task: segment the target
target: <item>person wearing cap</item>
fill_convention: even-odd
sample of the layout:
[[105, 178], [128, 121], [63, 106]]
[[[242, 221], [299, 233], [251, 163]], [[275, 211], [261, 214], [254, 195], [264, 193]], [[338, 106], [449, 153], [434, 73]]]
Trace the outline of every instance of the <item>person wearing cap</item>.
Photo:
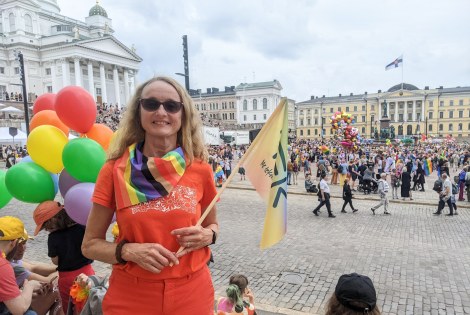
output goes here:
[[[186, 90], [176, 80], [166, 77], [154, 77], [137, 88], [120, 123], [119, 131], [108, 149], [108, 160], [100, 171], [92, 198], [93, 206], [89, 216], [82, 248], [84, 256], [114, 265], [110, 283], [103, 304], [104, 314], [213, 314], [214, 304], [214, 290], [210, 272], [207, 266], [211, 253], [208, 246], [215, 243], [218, 231], [216, 207], [212, 207], [212, 202], [217, 195], [211, 166], [207, 163], [208, 153], [202, 135], [202, 126], [200, 118]], [[115, 214], [119, 228], [118, 242], [107, 241], [106, 234]]]
[[42, 230], [49, 232], [48, 241], [48, 255], [57, 267], [59, 277], [58, 284], [62, 305], [62, 309], [66, 310], [68, 305], [70, 289], [75, 279], [79, 274], [94, 275], [94, 271], [91, 265], [93, 261], [84, 256], [81, 250], [81, 246], [85, 232], [85, 227], [77, 223], [70, 218], [66, 212], [63, 205], [55, 201], [44, 201], [37, 206], [33, 214], [33, 218], [36, 224], [34, 235], [36, 235]]
[[327, 309], [325, 315], [356, 315], [363, 314], [380, 315], [381, 313], [377, 305], [377, 297], [375, 288], [370, 278], [366, 276], [355, 273], [350, 274], [345, 274], [340, 277], [336, 286], [334, 294], [332, 295], [327, 303]]
[[15, 253], [19, 242], [25, 241], [25, 231], [23, 222], [19, 218], [8, 216], [0, 217], [0, 314], [22, 314], [33, 315], [37, 313], [29, 309], [32, 301], [33, 292], [41, 289], [41, 285], [38, 281], [32, 280], [31, 281], [25, 280], [23, 284], [23, 289], [20, 291], [15, 279], [14, 271], [6, 257], [11, 257]]
[[391, 214], [388, 210], [389, 201], [388, 200], [387, 194], [389, 190], [389, 185], [386, 179], [387, 174], [385, 173], [381, 173], [380, 176], [381, 177], [379, 181], [378, 182], [378, 192], [380, 196], [380, 203], [377, 205], [371, 208], [372, 213], [375, 215], [375, 209], [376, 211], [379, 207], [384, 206], [384, 214], [389, 215]]

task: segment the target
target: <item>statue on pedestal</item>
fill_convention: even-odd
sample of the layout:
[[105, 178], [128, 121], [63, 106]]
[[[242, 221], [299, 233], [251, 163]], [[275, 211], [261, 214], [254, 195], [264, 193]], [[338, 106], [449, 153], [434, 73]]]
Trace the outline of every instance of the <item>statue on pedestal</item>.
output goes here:
[[387, 112], [387, 103], [384, 99], [383, 106], [383, 116], [381, 117], [388, 117]]

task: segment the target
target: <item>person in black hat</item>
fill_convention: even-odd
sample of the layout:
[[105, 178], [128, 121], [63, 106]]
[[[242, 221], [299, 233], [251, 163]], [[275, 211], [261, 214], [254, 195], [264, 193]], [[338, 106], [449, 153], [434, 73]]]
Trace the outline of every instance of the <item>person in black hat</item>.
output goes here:
[[340, 277], [334, 293], [328, 301], [326, 315], [350, 315], [363, 314], [380, 315], [381, 313], [376, 304], [377, 300], [376, 292], [373, 283], [369, 277], [355, 273], [350, 274], [345, 274]]

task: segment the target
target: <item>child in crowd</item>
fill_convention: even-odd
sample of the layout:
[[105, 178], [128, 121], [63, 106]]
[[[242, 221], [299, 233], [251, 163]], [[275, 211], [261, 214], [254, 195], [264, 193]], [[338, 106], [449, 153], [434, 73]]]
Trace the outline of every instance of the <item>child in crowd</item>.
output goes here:
[[240, 180], [244, 181], [245, 179], [245, 169], [242, 164], [241, 166], [240, 164], [238, 171], [238, 172], [240, 175]]
[[[235, 274], [230, 279], [228, 288], [226, 290], [227, 297], [223, 297], [218, 300], [217, 307], [217, 315], [226, 315], [234, 313], [244, 314], [249, 315], [256, 315], [254, 304], [254, 297], [252, 292], [248, 287], [248, 280], [246, 276], [239, 274]], [[248, 298], [249, 302], [243, 301], [243, 297]]]
[[49, 232], [48, 241], [48, 255], [54, 264], [58, 266], [59, 278], [58, 282], [59, 290], [62, 302], [62, 309], [66, 310], [68, 305], [70, 289], [74, 280], [79, 274], [94, 275], [94, 271], [91, 265], [93, 261], [83, 256], [81, 249], [83, 238], [85, 231], [85, 227], [74, 222], [67, 214], [63, 206], [59, 202], [53, 201], [45, 201], [38, 205], [33, 214], [34, 220], [37, 226], [34, 235], [36, 235], [43, 229]]
[[344, 274], [339, 279], [335, 291], [328, 301], [326, 315], [357, 315], [361, 314], [380, 315], [381, 313], [377, 305], [377, 295], [373, 283], [369, 277], [355, 273], [350, 274]]

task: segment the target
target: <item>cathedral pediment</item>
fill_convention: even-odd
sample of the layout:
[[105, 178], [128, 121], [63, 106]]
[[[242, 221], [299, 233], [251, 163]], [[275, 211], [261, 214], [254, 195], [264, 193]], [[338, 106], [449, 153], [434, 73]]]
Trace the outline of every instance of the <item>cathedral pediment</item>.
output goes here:
[[402, 91], [395, 91], [390, 93], [385, 97], [390, 98], [400, 98], [421, 97], [422, 93], [417, 92], [419, 91], [408, 91], [404, 90]]
[[93, 50], [115, 55], [121, 57], [138, 61], [142, 60], [134, 51], [130, 49], [112, 36], [106, 36], [100, 38], [81, 41], [75, 43], [75, 46], [81, 47]]

